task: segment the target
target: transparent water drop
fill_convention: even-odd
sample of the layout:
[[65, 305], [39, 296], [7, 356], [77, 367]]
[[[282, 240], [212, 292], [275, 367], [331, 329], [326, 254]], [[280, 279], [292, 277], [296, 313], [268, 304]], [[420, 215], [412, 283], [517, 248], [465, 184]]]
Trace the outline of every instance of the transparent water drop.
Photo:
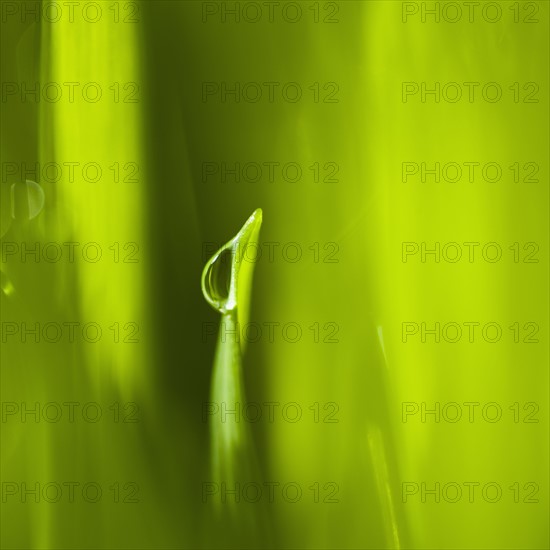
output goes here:
[[41, 186], [37, 183], [31, 180], [26, 180], [25, 183], [16, 183], [11, 186], [11, 215], [13, 219], [24, 220], [30, 220], [38, 216], [43, 209], [45, 201], [45, 193]]
[[220, 312], [224, 310], [227, 301], [229, 297], [231, 282], [232, 252], [230, 247], [222, 250], [214, 256], [208, 264], [204, 275], [203, 282], [204, 291], [208, 298], [210, 303]]
[[253, 267], [253, 263], [240, 261], [240, 250], [246, 249], [247, 245], [257, 241], [258, 235], [262, 221], [262, 209], [257, 209], [249, 218], [235, 237], [218, 250], [206, 264], [202, 276], [202, 289], [204, 297], [213, 308], [222, 314], [236, 309], [238, 302], [242, 321], [242, 314], [248, 310], [248, 306]]

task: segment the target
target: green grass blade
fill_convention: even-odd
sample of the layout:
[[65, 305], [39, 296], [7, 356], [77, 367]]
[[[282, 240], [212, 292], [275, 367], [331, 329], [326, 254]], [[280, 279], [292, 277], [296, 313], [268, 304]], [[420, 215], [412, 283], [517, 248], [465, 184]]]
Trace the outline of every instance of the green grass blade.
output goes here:
[[262, 483], [250, 426], [241, 416], [246, 403], [243, 375], [243, 348], [238, 335], [248, 316], [254, 263], [245, 260], [246, 247], [257, 241], [262, 220], [262, 211], [257, 209], [236, 236], [216, 252], [203, 270], [202, 289], [206, 300], [215, 310], [221, 313], [221, 323], [214, 361], [210, 395], [211, 403], [221, 414], [210, 415], [211, 461], [211, 473], [213, 486], [221, 493], [214, 500], [217, 520], [222, 522], [225, 543], [233, 539], [243, 546], [258, 546], [261, 541], [265, 542], [267, 519], [263, 506], [256, 503], [238, 501], [232, 493], [225, 499], [221, 498], [225, 491], [241, 490], [246, 483]]

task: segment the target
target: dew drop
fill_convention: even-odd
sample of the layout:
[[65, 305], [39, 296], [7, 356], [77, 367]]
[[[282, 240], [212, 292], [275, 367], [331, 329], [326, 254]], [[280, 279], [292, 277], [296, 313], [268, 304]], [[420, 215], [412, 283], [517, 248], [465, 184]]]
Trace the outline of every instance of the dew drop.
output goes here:
[[226, 248], [210, 260], [204, 275], [203, 283], [206, 297], [214, 307], [222, 312], [229, 297], [231, 279], [232, 253], [231, 249]]
[[233, 239], [225, 244], [206, 264], [203, 270], [201, 284], [204, 297], [212, 307], [222, 314], [235, 310], [239, 300], [239, 310], [243, 318], [243, 311], [248, 311], [248, 305], [251, 279], [253, 264], [248, 262], [241, 262], [241, 256], [238, 251], [252, 242], [256, 242], [262, 221], [262, 209], [256, 209]]
[[16, 183], [11, 186], [11, 215], [13, 219], [26, 220], [34, 219], [43, 209], [45, 201], [45, 193], [41, 186], [37, 183], [31, 180], [26, 180], [25, 183]]

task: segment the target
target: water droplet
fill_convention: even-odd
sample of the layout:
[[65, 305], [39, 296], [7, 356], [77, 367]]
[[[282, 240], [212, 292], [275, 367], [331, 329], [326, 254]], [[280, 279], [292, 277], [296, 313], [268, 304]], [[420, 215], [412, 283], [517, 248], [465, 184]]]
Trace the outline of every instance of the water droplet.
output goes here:
[[30, 220], [36, 217], [43, 209], [45, 201], [45, 193], [41, 186], [37, 183], [31, 180], [26, 180], [25, 183], [16, 183], [11, 186], [11, 215], [13, 219], [26, 220]]
[[244, 318], [248, 310], [248, 306], [253, 266], [253, 262], [242, 262], [240, 250], [245, 249], [252, 242], [256, 242], [262, 221], [262, 209], [257, 209], [248, 219], [235, 237], [221, 248], [217, 252], [206, 264], [202, 276], [202, 288], [204, 297], [212, 307], [222, 314], [234, 310], [239, 302], [240, 317], [239, 322]]
[[230, 248], [226, 248], [214, 256], [209, 262], [203, 278], [203, 282], [205, 295], [211, 304], [220, 312], [224, 310], [229, 296], [231, 280], [232, 256], [232, 252]]

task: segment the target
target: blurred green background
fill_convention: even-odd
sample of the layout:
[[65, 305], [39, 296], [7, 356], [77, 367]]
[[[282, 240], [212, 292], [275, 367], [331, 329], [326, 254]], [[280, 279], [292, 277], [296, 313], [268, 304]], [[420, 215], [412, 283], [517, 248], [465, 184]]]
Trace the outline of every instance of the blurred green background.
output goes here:
[[[340, 1], [336, 2], [203, 2], [201, 1], [1, 2], [1, 150], [2, 160], [1, 543], [3, 548], [403, 548], [548, 548], [548, 130], [549, 2], [481, 2], [472, 12], [465, 2]], [[261, 337], [247, 343], [244, 363], [247, 398], [264, 413], [251, 427], [264, 481], [273, 484], [273, 498], [262, 488], [272, 534], [252, 543], [243, 531], [223, 529], [213, 510], [223, 491], [208, 496], [209, 435], [205, 416], [219, 317], [205, 302], [200, 291], [201, 268], [216, 248], [231, 239], [256, 207], [263, 208], [262, 253], [256, 264], [250, 321]], [[503, 333], [495, 343], [492, 330], [486, 323], [497, 323]], [[439, 165], [439, 177], [421, 170]], [[421, 254], [438, 246], [440, 257]], [[240, 181], [230, 172], [239, 163]]]

